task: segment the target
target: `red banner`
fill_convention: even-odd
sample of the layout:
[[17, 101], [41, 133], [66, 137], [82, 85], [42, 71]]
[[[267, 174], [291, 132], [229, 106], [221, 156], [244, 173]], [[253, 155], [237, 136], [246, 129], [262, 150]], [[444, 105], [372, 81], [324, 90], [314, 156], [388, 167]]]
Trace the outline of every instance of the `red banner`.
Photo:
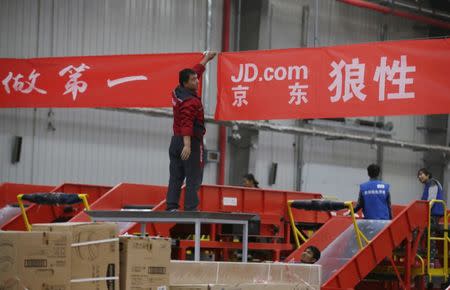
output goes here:
[[363, 44], [333, 47], [223, 53], [219, 56], [218, 95], [216, 118], [222, 120], [290, 119], [303, 118], [326, 118], [337, 117], [430, 114], [450, 113], [450, 39], [437, 39], [431, 40], [401, 41]]
[[170, 93], [178, 83], [178, 72], [185, 67], [192, 67], [202, 59], [202, 53], [181, 53], [179, 54], [128, 55], [48, 58], [24, 59], [0, 59], [0, 107], [171, 107], [171, 100]]

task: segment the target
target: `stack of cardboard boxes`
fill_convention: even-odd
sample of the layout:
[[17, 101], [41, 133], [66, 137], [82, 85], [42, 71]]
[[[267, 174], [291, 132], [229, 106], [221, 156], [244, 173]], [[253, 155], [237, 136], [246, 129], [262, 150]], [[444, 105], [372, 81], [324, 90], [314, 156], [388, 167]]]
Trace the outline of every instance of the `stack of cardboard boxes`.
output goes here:
[[170, 240], [162, 238], [143, 238], [132, 236], [117, 237], [116, 223], [54, 223], [52, 224], [34, 224], [31, 232], [16, 232], [10, 231], [0, 232], [0, 290], [7, 290], [117, 290], [121, 289], [140, 290], [164, 290], [169, 289]]
[[34, 224], [32, 232], [0, 232], [0, 290], [7, 290], [118, 290], [207, 290], [243, 290], [264, 289], [295, 290], [320, 289], [320, 267], [307, 265], [207, 262], [196, 262], [170, 261], [171, 249], [171, 239], [161, 238], [129, 236], [117, 236], [116, 223], [55, 223], [53, 224]]
[[258, 289], [273, 290], [319, 290], [321, 282], [321, 266], [315, 265], [284, 263], [251, 263], [229, 262], [214, 262], [204, 261], [200, 262], [184, 261], [171, 261], [170, 276], [170, 281], [171, 289], [184, 290], [248, 290]]

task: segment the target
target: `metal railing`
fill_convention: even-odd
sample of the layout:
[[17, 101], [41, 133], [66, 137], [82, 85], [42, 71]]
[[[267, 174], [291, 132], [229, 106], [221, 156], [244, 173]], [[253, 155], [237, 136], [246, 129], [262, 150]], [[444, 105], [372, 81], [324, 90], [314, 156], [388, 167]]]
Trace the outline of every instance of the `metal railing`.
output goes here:
[[[448, 236], [448, 216], [446, 204], [443, 200], [432, 199], [429, 203], [428, 218], [427, 241], [427, 273], [431, 281], [432, 277], [443, 277], [447, 280], [449, 275], [448, 268], [448, 245], [450, 240]], [[432, 232], [431, 228], [432, 210], [434, 204], [442, 204], [444, 211], [444, 222], [443, 237], [437, 236], [431, 236], [431, 232]], [[443, 268], [430, 268], [431, 243], [432, 240], [437, 241], [443, 241]], [[439, 227], [439, 223], [434, 226]]]

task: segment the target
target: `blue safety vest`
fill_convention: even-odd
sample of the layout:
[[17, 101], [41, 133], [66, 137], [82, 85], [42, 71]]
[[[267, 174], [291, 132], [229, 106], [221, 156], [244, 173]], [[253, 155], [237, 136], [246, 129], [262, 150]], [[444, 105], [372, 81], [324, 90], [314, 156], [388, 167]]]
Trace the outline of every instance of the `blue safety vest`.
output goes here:
[[[443, 191], [442, 186], [436, 179], [432, 178], [425, 184], [424, 189], [421, 200], [433, 200], [431, 199], [443, 200]], [[433, 215], [431, 216], [443, 216], [444, 212], [443, 205], [439, 203], [437, 203], [433, 205], [431, 214]], [[432, 195], [430, 195], [430, 189], [435, 186], [436, 186], [437, 190], [437, 194], [432, 193]]]
[[378, 180], [371, 180], [367, 182], [360, 185], [360, 193], [364, 201], [363, 214], [364, 212], [364, 218], [367, 219], [390, 220], [390, 209], [388, 204], [389, 192], [390, 185]]

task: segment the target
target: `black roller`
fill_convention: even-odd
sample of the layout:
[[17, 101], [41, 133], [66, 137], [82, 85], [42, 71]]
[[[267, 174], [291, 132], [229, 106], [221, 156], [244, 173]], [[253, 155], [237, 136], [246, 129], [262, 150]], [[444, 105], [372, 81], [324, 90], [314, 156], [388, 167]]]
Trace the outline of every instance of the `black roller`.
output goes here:
[[34, 194], [24, 194], [22, 197], [23, 200], [29, 201], [38, 204], [54, 205], [61, 204], [74, 204], [81, 203], [82, 201], [78, 196], [78, 194], [56, 193], [38, 193]]
[[295, 200], [297, 201], [293, 201], [291, 205], [293, 208], [300, 209], [316, 211], [333, 211], [337, 210], [346, 209], [347, 207], [344, 202], [339, 202], [324, 200]]

